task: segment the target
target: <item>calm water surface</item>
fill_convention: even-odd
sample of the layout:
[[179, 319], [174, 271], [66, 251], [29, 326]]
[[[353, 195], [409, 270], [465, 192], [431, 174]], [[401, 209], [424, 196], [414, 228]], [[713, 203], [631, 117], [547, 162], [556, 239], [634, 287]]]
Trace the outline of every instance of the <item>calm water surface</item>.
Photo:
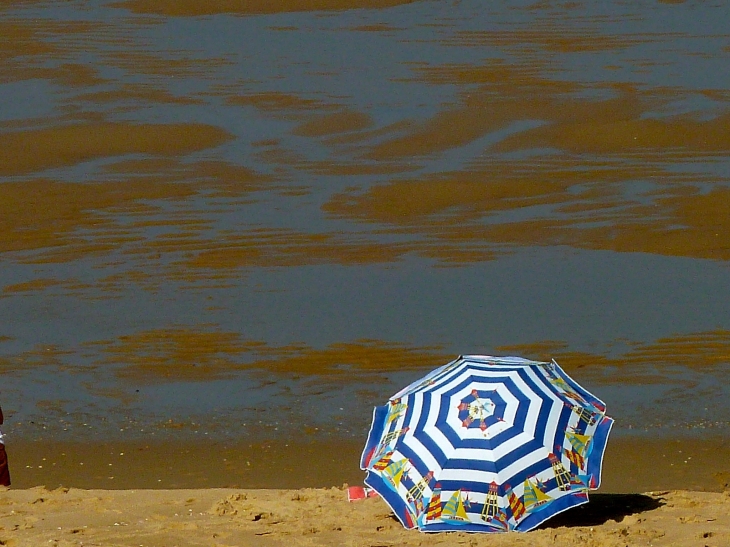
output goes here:
[[0, 392], [13, 437], [26, 439], [275, 435], [321, 434], [364, 438], [372, 407], [416, 377], [461, 353], [513, 354], [554, 359], [607, 402], [619, 433], [728, 435], [730, 424], [730, 55], [730, 6], [723, 2], [528, 2], [353, 0], [73, 1], [0, 3]]

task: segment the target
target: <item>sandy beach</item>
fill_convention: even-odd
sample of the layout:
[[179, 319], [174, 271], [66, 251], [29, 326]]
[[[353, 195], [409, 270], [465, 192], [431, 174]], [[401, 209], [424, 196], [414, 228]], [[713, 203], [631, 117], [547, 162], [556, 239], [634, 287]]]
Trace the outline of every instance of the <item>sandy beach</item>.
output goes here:
[[730, 493], [679, 491], [650, 492], [642, 494], [595, 494], [590, 504], [558, 516], [546, 526], [527, 534], [479, 535], [461, 533], [427, 534], [406, 530], [393, 518], [387, 506], [379, 497], [348, 503], [345, 488], [285, 490], [204, 489], [184, 490], [89, 490], [61, 488], [53, 490], [38, 487], [24, 490], [3, 490], [0, 494], [0, 545], [12, 546], [37, 545], [70, 546], [93, 545], [118, 546], [225, 546], [332, 545], [365, 546], [467, 545], [524, 546], [574, 545], [586, 547], [665, 546], [730, 546]]
[[204, 456], [192, 444], [120, 445], [21, 443], [11, 453], [14, 487], [0, 490], [0, 545], [15, 546], [205, 546], [332, 545], [365, 546], [456, 545], [541, 546], [558, 545], [592, 547], [660, 546], [725, 547], [730, 544], [730, 461], [726, 439], [669, 441], [617, 437], [609, 446], [604, 463], [605, 478], [600, 490], [592, 494], [590, 503], [560, 514], [538, 529], [526, 534], [485, 535], [461, 533], [429, 534], [404, 530], [380, 497], [348, 502], [346, 484], [360, 485], [363, 474], [357, 467], [359, 442], [306, 445], [210, 445]]

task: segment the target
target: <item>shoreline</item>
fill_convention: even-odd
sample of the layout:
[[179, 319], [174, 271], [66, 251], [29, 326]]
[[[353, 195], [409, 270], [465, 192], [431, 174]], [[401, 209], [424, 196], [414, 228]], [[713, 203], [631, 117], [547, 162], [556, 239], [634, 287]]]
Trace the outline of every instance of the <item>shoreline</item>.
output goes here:
[[[7, 446], [13, 487], [22, 489], [43, 486], [52, 489], [60, 487], [115, 489], [257, 488], [280, 489], [319, 488], [345, 484], [360, 485], [365, 473], [358, 468], [364, 440], [329, 438], [310, 438], [301, 440], [290, 439], [252, 440], [207, 440], [201, 443], [187, 440], [140, 441], [28, 441], [16, 440]], [[603, 465], [601, 493], [629, 493], [664, 490], [722, 491], [730, 486], [730, 439], [723, 437], [681, 437], [674, 439], [639, 436], [616, 436], [609, 439]]]

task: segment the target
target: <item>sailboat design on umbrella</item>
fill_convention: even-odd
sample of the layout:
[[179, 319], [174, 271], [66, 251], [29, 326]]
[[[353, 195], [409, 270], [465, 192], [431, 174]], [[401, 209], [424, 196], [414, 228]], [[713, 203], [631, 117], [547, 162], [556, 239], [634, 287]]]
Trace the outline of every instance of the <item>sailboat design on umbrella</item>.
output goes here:
[[[450, 498], [443, 508], [441, 518], [444, 520], [448, 520], [462, 522], [468, 522], [469, 520], [465, 507], [465, 501], [462, 497], [462, 490], [457, 490]], [[469, 504], [467, 497], [466, 504]]]
[[539, 485], [534, 483], [528, 478], [524, 483], [524, 490], [523, 499], [525, 510], [528, 512], [532, 512], [539, 509], [553, 501], [553, 498], [542, 490]]
[[391, 485], [393, 489], [397, 490], [400, 484], [409, 462], [405, 459], [400, 460], [391, 462], [383, 471], [383, 475]]
[[565, 435], [566, 438], [576, 452], [584, 458], [589, 454], [589, 450], [591, 441], [591, 437], [587, 435], [571, 431], [567, 431]]

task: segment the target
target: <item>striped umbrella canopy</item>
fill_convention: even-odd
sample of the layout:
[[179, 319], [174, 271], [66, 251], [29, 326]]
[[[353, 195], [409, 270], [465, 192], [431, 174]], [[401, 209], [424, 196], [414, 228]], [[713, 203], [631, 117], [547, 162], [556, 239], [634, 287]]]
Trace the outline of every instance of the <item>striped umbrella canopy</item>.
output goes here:
[[397, 393], [383, 406], [375, 408], [371, 429], [361, 460], [361, 468], [367, 471], [365, 483], [383, 496], [405, 528], [418, 528], [423, 531], [452, 531], [495, 532], [531, 530], [555, 514], [588, 502], [588, 491], [600, 485], [603, 454], [613, 420], [605, 415], [605, 404], [574, 381], [554, 362], [538, 362], [516, 357], [471, 356], [463, 356], [437, 369]]

